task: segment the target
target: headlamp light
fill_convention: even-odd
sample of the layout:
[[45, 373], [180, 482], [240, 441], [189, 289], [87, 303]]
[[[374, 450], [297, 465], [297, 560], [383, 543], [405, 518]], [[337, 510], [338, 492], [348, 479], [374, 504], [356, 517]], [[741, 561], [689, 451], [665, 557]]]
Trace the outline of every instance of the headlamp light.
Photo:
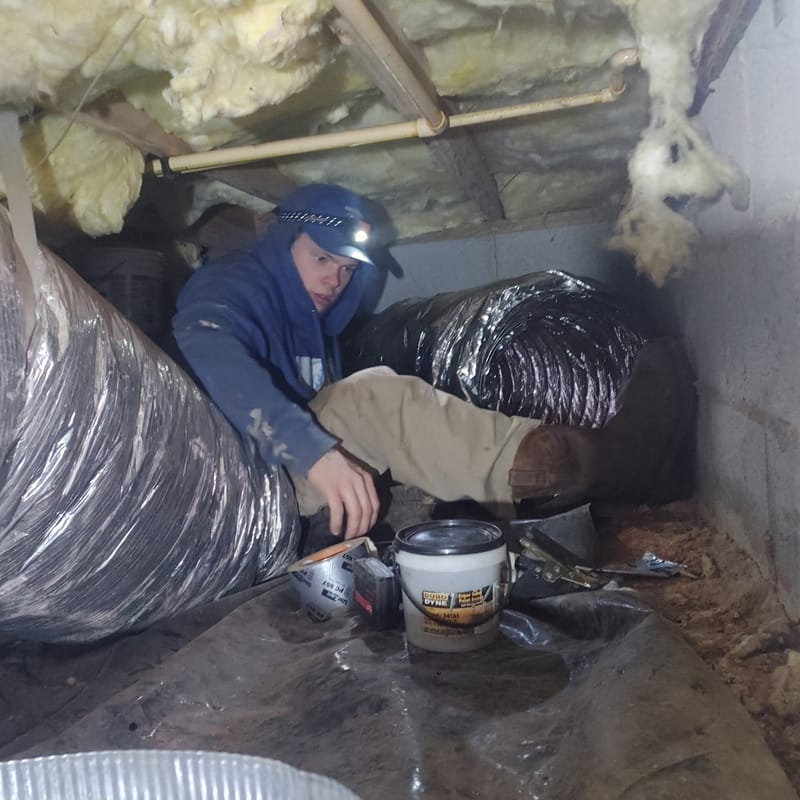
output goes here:
[[355, 223], [352, 237], [354, 242], [361, 244], [367, 244], [369, 237], [370, 225], [363, 220], [359, 220]]

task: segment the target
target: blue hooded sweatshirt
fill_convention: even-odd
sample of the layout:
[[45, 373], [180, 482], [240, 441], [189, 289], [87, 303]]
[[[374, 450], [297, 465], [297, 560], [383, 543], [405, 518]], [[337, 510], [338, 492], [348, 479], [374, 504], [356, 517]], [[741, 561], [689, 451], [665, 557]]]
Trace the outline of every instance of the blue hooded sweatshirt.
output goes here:
[[321, 317], [305, 289], [291, 257], [290, 247], [300, 228], [297, 224], [279, 221], [271, 224], [255, 252], [204, 265], [189, 279], [179, 296], [172, 329], [179, 349], [208, 395], [243, 437], [252, 439], [265, 463], [285, 466], [294, 472], [305, 475], [310, 467], [338, 441], [319, 425], [306, 405], [323, 384], [342, 378], [338, 336], [354, 316], [375, 273], [371, 264], [362, 263], [334, 304]]

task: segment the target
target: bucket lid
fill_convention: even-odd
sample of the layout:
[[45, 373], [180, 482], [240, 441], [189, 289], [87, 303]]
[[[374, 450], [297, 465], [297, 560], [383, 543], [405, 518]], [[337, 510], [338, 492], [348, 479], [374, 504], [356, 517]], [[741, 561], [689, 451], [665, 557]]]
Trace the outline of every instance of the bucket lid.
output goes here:
[[397, 533], [394, 542], [397, 550], [424, 555], [452, 555], [471, 554], [493, 550], [504, 545], [503, 532], [494, 524], [473, 520], [433, 520], [406, 527]]

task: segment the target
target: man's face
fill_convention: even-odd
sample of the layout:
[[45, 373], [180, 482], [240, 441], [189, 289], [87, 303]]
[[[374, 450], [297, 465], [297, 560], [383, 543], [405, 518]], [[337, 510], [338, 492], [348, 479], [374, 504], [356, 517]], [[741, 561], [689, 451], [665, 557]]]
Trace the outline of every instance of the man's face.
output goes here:
[[294, 241], [291, 248], [291, 254], [302, 283], [318, 312], [322, 315], [333, 304], [350, 281], [353, 273], [359, 266], [359, 262], [353, 259], [328, 252], [317, 245], [308, 234], [302, 233]]

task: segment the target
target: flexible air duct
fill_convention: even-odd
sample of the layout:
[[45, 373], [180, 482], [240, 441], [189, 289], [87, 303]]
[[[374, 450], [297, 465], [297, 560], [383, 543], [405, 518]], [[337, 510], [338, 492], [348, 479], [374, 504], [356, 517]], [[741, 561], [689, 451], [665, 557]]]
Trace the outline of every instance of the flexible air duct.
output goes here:
[[0, 764], [0, 796], [7, 800], [120, 800], [198, 800], [202, 798], [236, 798], [240, 800], [358, 800], [357, 796], [340, 783], [318, 774], [299, 770], [281, 761], [246, 755], [196, 751], [134, 751], [89, 752], [9, 761]]
[[646, 339], [643, 326], [619, 296], [599, 284], [554, 270], [506, 280], [476, 289], [402, 301], [351, 328], [345, 340], [344, 357], [348, 372], [383, 364], [402, 374], [417, 375], [436, 387], [483, 407], [509, 414], [536, 418], [548, 423], [600, 427], [614, 413], [616, 399], [632, 368], [634, 357]]
[[296, 559], [299, 526], [292, 488], [281, 470], [264, 471], [224, 419], [177, 366], [52, 254], [42, 253], [42, 273], [34, 282], [15, 248], [7, 215], [0, 207], [0, 356], [3, 360], [0, 405], [0, 637], [66, 642], [91, 640], [148, 623], [253, 584], [279, 572]]

